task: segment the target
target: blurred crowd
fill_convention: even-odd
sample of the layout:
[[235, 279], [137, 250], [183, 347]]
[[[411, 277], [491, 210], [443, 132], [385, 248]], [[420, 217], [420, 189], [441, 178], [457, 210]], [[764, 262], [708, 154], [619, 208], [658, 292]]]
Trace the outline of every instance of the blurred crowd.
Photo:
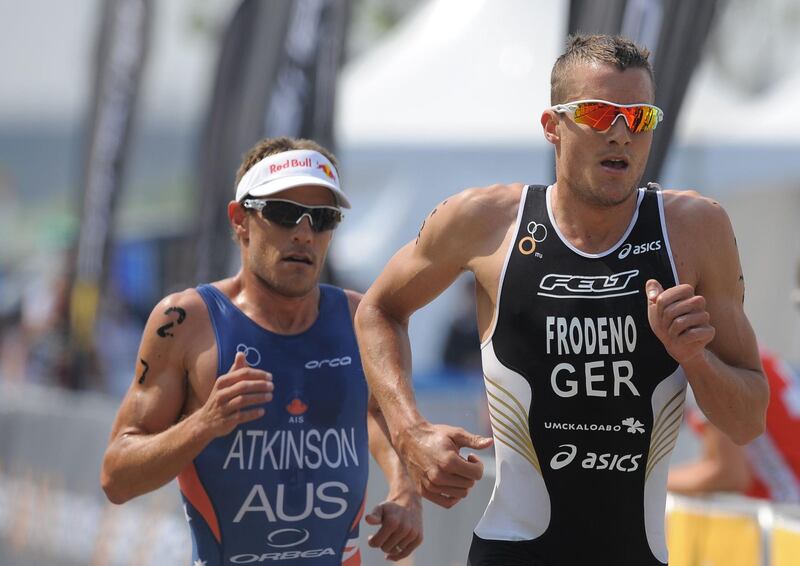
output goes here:
[[0, 379], [19, 383], [23, 382], [60, 387], [73, 390], [95, 390], [121, 398], [128, 386], [145, 318], [112, 285], [102, 301], [95, 327], [95, 347], [87, 360], [77, 360], [70, 345], [68, 324], [69, 290], [67, 266], [59, 260], [11, 274], [0, 274]]

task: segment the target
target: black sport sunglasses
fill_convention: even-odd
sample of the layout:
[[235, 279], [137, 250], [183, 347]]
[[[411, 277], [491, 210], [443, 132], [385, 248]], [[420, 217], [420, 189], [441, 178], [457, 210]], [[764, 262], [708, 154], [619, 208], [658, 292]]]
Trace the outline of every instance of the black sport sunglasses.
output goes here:
[[337, 207], [327, 205], [311, 206], [302, 205], [292, 201], [280, 199], [246, 199], [241, 203], [245, 208], [259, 211], [264, 219], [283, 227], [290, 228], [298, 225], [304, 216], [308, 216], [313, 232], [332, 230], [341, 222], [343, 215]]

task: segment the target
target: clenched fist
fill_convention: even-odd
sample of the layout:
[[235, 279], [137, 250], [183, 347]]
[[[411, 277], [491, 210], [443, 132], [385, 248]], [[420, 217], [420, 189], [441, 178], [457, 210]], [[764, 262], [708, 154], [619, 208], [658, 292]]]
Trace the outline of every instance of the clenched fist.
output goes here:
[[243, 353], [239, 351], [229, 372], [219, 377], [215, 382], [208, 399], [200, 411], [204, 422], [214, 437], [225, 436], [231, 432], [240, 424], [254, 420], [262, 416], [266, 409], [257, 406], [272, 400], [273, 383], [271, 373], [248, 366]]
[[711, 323], [710, 316], [706, 309], [706, 302], [703, 296], [695, 295], [693, 286], [683, 284], [664, 290], [658, 281], [651, 279], [646, 282], [646, 290], [648, 301], [648, 318], [651, 328], [673, 358], [682, 365], [689, 363], [698, 356], [704, 355], [706, 346], [712, 341], [715, 335], [715, 330]]

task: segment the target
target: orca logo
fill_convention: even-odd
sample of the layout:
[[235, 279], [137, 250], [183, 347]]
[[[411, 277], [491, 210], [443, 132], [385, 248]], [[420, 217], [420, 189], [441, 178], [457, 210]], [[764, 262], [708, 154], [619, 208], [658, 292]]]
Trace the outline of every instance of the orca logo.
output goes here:
[[267, 537], [267, 542], [271, 547], [278, 548], [288, 548], [302, 544], [308, 540], [310, 536], [309, 531], [305, 529], [285, 528], [272, 531]]
[[350, 356], [344, 356], [342, 357], [329, 359], [317, 360], [312, 360], [307, 362], [304, 367], [307, 369], [318, 369], [327, 366], [332, 368], [349, 365], [353, 362]]
[[629, 243], [625, 244], [621, 249], [618, 255], [618, 259], [624, 259], [629, 255], [637, 255], [653, 251], [661, 250], [661, 240], [658, 240], [641, 244], [633, 245]]

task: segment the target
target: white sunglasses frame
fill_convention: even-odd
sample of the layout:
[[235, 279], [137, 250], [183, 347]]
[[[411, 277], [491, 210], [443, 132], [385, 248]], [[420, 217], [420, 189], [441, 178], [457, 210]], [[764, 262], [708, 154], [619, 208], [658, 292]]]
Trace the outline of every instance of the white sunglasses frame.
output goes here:
[[[650, 131], [654, 131], [657, 127], [659, 123], [663, 121], [664, 113], [662, 109], [654, 105], [645, 103], [624, 104], [620, 104], [600, 99], [582, 99], [552, 106], [550, 109], [558, 113], [562, 113], [575, 112], [579, 104], [586, 103], [600, 103], [609, 105], [620, 108], [629, 108], [643, 106], [655, 109], [657, 113], [656, 125]], [[622, 113], [616, 115], [608, 129], [610, 129], [614, 124], [618, 118], [623, 117], [623, 120], [630, 131], [632, 131], [630, 125]]]

